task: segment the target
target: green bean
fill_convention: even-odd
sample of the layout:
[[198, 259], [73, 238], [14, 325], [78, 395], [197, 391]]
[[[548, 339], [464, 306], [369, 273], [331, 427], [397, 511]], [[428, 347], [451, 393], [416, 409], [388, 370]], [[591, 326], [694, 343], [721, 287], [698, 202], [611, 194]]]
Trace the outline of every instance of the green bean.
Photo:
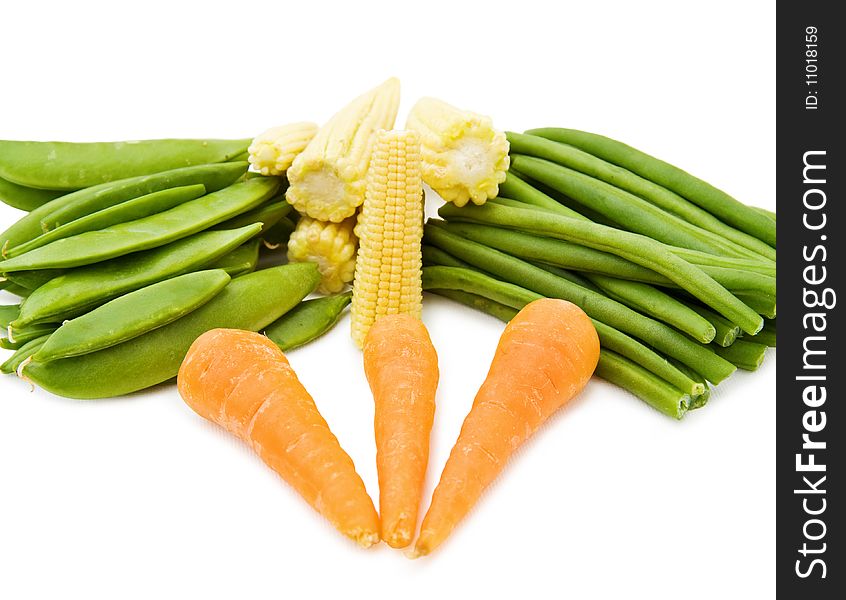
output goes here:
[[131, 178], [95, 186], [62, 196], [37, 208], [14, 224], [0, 235], [0, 248], [7, 248], [24, 243], [37, 237], [44, 232], [92, 213], [136, 197], [169, 188], [186, 185], [203, 184], [209, 193], [225, 188], [242, 176], [249, 164], [245, 162], [194, 166], [150, 175]]
[[713, 340], [714, 344], [724, 347], [732, 345], [737, 338], [740, 332], [740, 328], [735, 324], [716, 313], [705, 307], [693, 302], [685, 302], [685, 305], [709, 321], [715, 329], [715, 336]]
[[775, 260], [775, 249], [755, 237], [727, 225], [705, 210], [673, 192], [628, 170], [608, 162], [572, 146], [537, 136], [508, 132], [507, 136], [510, 143], [510, 152], [548, 160], [608, 183], [647, 201], [656, 206], [685, 220], [690, 223], [771, 260]]
[[709, 212], [724, 222], [775, 247], [776, 243], [776, 228], [772, 220], [711, 185], [676, 167], [627, 145], [606, 137], [572, 129], [554, 128], [532, 129], [524, 133], [540, 136], [573, 146], [614, 164], [625, 168], [676, 193]]
[[437, 247], [426, 244], [422, 244], [422, 257], [424, 266], [446, 266], [468, 268], [473, 269], [473, 267], [467, 263], [456, 258], [448, 253]]
[[13, 321], [17, 318], [20, 313], [20, 304], [15, 304], [13, 305], [0, 305], [0, 329], [5, 331]]
[[0, 201], [15, 208], [26, 211], [30, 211], [64, 194], [63, 191], [42, 190], [19, 185], [10, 181], [0, 178]]
[[[776, 272], [775, 264], [763, 258], [753, 259], [726, 257], [675, 246], [666, 246], [667, 250], [686, 261], [701, 267], [709, 267], [713, 266], [751, 272], [774, 277]], [[510, 207], [519, 209], [540, 210], [546, 210], [546, 212], [555, 212], [536, 205], [532, 205], [506, 198], [497, 197], [488, 201], [489, 205]]]
[[55, 228], [28, 242], [9, 248], [4, 257], [11, 258], [43, 246], [54, 241], [82, 233], [98, 230], [121, 223], [135, 220], [168, 210], [185, 202], [196, 199], [205, 194], [205, 188], [201, 183], [196, 185], [175, 187], [145, 195], [95, 212]]
[[565, 299], [579, 306], [591, 317], [642, 340], [653, 347], [686, 363], [701, 369], [708, 379], [716, 383], [724, 379], [734, 371], [732, 365], [716, 356], [711, 350], [669, 327], [637, 312], [613, 300], [558, 277], [521, 260], [474, 242], [463, 239], [429, 222], [424, 228], [424, 240], [428, 243], [439, 247], [465, 261], [481, 268], [504, 280], [545, 296]]
[[627, 390], [660, 412], [676, 419], [681, 419], [689, 409], [691, 399], [689, 395], [632, 361], [612, 351], [603, 350], [596, 368], [595, 375], [611, 383]]
[[479, 221], [560, 238], [614, 254], [660, 273], [684, 289], [702, 299], [705, 303], [737, 324], [747, 333], [754, 334], [762, 327], [763, 322], [760, 316], [698, 267], [675, 256], [662, 244], [648, 237], [540, 211], [488, 205], [457, 208], [448, 204], [440, 208], [439, 214], [444, 218]]
[[33, 339], [19, 347], [7, 360], [0, 365], [0, 373], [7, 374], [15, 373], [21, 363], [37, 352], [50, 336], [50, 333], [41, 337]]
[[182, 204], [166, 211], [143, 218], [118, 224], [96, 231], [90, 231], [56, 241], [11, 259], [0, 262], [0, 272], [82, 266], [132, 253], [157, 247], [196, 233], [260, 204], [274, 194], [278, 188], [278, 178], [263, 178], [237, 183], [222, 190]]
[[333, 328], [340, 318], [345, 307], [350, 304], [352, 296], [351, 292], [306, 300], [266, 328], [264, 332], [266, 336], [284, 351], [292, 350], [306, 344], [323, 335]]
[[509, 171], [504, 182], [499, 186], [498, 193], [500, 199], [504, 198], [510, 199], [535, 206], [539, 208], [543, 208], [562, 215], [581, 220], [590, 220], [580, 213], [565, 206], [553, 198], [534, 187], [522, 179], [514, 171]]
[[259, 258], [259, 246], [260, 240], [256, 238], [245, 243], [209, 265], [209, 268], [222, 269], [228, 273], [233, 278], [255, 271]]
[[701, 392], [691, 395], [689, 406], [689, 410], [699, 409], [706, 405], [710, 398], [711, 390], [704, 377], [696, 371], [677, 361], [670, 359], [670, 362], [682, 372], [695, 381], [701, 384], [703, 387]]
[[164, 382], [176, 376], [182, 361], [194, 340], [204, 332], [217, 328], [230, 328], [259, 331], [294, 307], [319, 284], [320, 276], [315, 263], [296, 263], [262, 270], [234, 279], [213, 300], [178, 320], [124, 343], [91, 353], [45, 363], [34, 361], [20, 365], [21, 375], [50, 392], [71, 398], [92, 399], [123, 395]]
[[101, 263], [71, 270], [40, 287], [22, 304], [20, 316], [13, 322], [13, 326], [19, 329], [33, 323], [59, 321], [75, 317], [121, 295], [172, 277], [196, 270], [220, 258], [254, 236], [261, 226], [257, 224], [236, 230], [216, 231], [205, 231], [158, 248], [129, 255]]
[[138, 337], [148, 332], [173, 322], [197, 309], [217, 296], [231, 280], [225, 271], [219, 269], [194, 272], [156, 283], [119, 297], [79, 317], [63, 323], [33, 357], [35, 361], [46, 362], [85, 354], [108, 348]]
[[40, 189], [59, 190], [74, 190], [132, 177], [146, 175], [188, 166], [225, 162], [245, 151], [251, 140], [175, 139], [85, 143], [54, 142], [0, 141], [0, 176], [18, 184]]
[[715, 327], [707, 320], [671, 296], [647, 284], [619, 279], [603, 275], [593, 274], [587, 277], [610, 297], [642, 313], [649, 315], [653, 318], [664, 322], [689, 335], [701, 343], [710, 343], [716, 335]]
[[756, 292], [749, 293], [738, 293], [737, 297], [741, 300], [748, 306], [767, 319], [773, 319], [777, 316], [776, 297]]
[[751, 206], [752, 209], [770, 218], [771, 220], [776, 221], [776, 213], [762, 207]]
[[518, 310], [493, 301], [478, 295], [458, 290], [448, 289], [430, 289], [429, 292], [436, 294], [485, 313], [507, 323], [518, 313]]
[[591, 281], [573, 272], [556, 266], [534, 261], [526, 261], [534, 266], [578, 285], [599, 294], [608, 295]]
[[619, 224], [625, 230], [645, 235], [670, 245], [688, 248], [724, 256], [762, 258], [756, 253], [707, 231], [636, 196], [614, 186], [579, 172], [542, 159], [511, 153], [511, 168], [562, 193]]
[[737, 339], [731, 346], [725, 347], [715, 346], [714, 351], [726, 360], [730, 362], [739, 368], [750, 371], [756, 370], [763, 363], [767, 349], [767, 345], [741, 339]]
[[261, 234], [265, 233], [291, 212], [292, 206], [285, 201], [283, 197], [275, 197], [260, 206], [236, 216], [213, 227], [213, 229], [236, 229], [254, 223], [261, 223], [262, 227]]
[[[424, 267], [423, 272], [423, 289], [440, 294], [444, 291], [455, 291], [480, 297], [489, 302], [518, 310], [530, 302], [543, 296], [520, 287], [465, 268], [443, 267]], [[602, 347], [612, 350], [636, 362], [648, 370], [690, 394], [702, 394], [702, 386], [686, 376], [657, 353], [624, 333], [596, 319], [592, 319]], [[472, 298], [455, 299], [460, 302], [470, 300], [472, 305], [486, 312], [490, 312], [483, 306], [485, 302]], [[495, 305], [494, 309], [501, 314], [507, 314], [500, 310]]]
[[[661, 274], [610, 253], [563, 240], [543, 237], [514, 230], [509, 230], [477, 222], [448, 222], [446, 228], [461, 236], [527, 260], [543, 262], [564, 268], [610, 276], [623, 279], [674, 288], [679, 286]], [[744, 271], [705, 266], [699, 266], [702, 271], [733, 293], [756, 292], [770, 294], [775, 292], [775, 278]]]
[[747, 341], [763, 344], [769, 347], [776, 347], [776, 330], [775, 319], [765, 320], [764, 326], [760, 332], [754, 336], [744, 336], [743, 339]]

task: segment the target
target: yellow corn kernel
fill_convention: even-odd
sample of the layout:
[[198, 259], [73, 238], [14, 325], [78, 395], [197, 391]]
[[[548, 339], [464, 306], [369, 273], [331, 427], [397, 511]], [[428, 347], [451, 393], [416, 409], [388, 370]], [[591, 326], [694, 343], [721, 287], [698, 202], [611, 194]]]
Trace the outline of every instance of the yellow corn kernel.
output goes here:
[[367, 179], [366, 194], [355, 231], [360, 240], [351, 305], [351, 334], [356, 345], [362, 347], [368, 331], [377, 318], [386, 314], [405, 313], [420, 318], [422, 302], [421, 270], [422, 266], [421, 241], [423, 233], [423, 201], [419, 136], [414, 131], [389, 131], [379, 133], [371, 161]]
[[250, 165], [263, 175], [283, 175], [288, 169], [297, 155], [303, 151], [319, 129], [316, 124], [308, 122], [300, 122], [271, 128], [254, 139], [248, 149]]
[[302, 153], [296, 157], [288, 172], [289, 186], [286, 195], [287, 200], [301, 213], [315, 219], [338, 222], [353, 215], [364, 199], [366, 175], [377, 130], [393, 128], [399, 104], [399, 81], [393, 77], [379, 86], [358, 97], [329, 120], [317, 133]]
[[464, 111], [434, 98], [422, 98], [412, 109], [407, 120], [407, 128], [420, 133], [423, 180], [446, 201], [462, 207], [469, 201], [480, 205], [498, 194], [498, 185], [504, 181], [510, 163], [508, 154], [509, 145], [504, 133], [494, 129], [491, 119], [468, 111]]
[[287, 259], [292, 262], [316, 262], [323, 279], [317, 291], [325, 294], [341, 292], [345, 285], [353, 280], [355, 269], [358, 240], [354, 233], [355, 217], [348, 218], [340, 223], [318, 221], [303, 215], [297, 224], [288, 241]]

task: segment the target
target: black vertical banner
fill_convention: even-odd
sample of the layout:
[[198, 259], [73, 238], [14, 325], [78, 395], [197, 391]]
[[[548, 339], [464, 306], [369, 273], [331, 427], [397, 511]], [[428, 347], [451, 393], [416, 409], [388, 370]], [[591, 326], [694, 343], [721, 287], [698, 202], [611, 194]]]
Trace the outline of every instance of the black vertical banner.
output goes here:
[[840, 3], [794, 1], [777, 4], [777, 172], [778, 255], [777, 486], [777, 578], [779, 597], [815, 599], [842, 598], [846, 587], [846, 559], [842, 548], [846, 540], [843, 530], [844, 474], [846, 431], [843, 424], [846, 398], [837, 381], [846, 376], [844, 316], [842, 310], [846, 230], [846, 200], [843, 182], [846, 177], [844, 162], [846, 107], [843, 92], [843, 23], [835, 15]]

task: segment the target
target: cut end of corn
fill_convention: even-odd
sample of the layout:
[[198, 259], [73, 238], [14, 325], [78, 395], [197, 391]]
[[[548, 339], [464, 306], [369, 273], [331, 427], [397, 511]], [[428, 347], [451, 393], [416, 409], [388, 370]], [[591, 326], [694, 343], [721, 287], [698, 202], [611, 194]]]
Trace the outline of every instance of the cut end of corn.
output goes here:
[[504, 181], [509, 165], [509, 145], [504, 132], [495, 130], [491, 119], [469, 111], [464, 111], [434, 98], [423, 98], [412, 108], [407, 121], [407, 127], [420, 133], [423, 180], [446, 201], [463, 207], [469, 201], [479, 205], [498, 194], [498, 185]]
[[368, 331], [378, 317], [388, 314], [404, 313], [419, 318], [421, 314], [422, 300], [421, 270], [422, 266], [421, 242], [423, 231], [423, 202], [420, 148], [419, 136], [414, 131], [385, 131], [378, 134], [367, 179], [366, 195], [356, 229], [360, 240], [351, 307], [351, 328], [352, 338], [358, 347], [362, 347]]
[[355, 270], [358, 241], [354, 233], [355, 216], [339, 223], [323, 222], [303, 216], [299, 221], [288, 242], [288, 259], [292, 262], [316, 262], [321, 275], [321, 282], [317, 291], [326, 294], [341, 292], [347, 283], [352, 282]]
[[248, 149], [249, 155], [249, 162], [255, 170], [264, 175], [283, 175], [291, 165], [294, 160], [306, 147], [318, 130], [318, 125], [308, 122], [300, 122], [271, 128], [254, 139]]
[[393, 127], [399, 104], [400, 88], [398, 79], [392, 78], [355, 99], [335, 115], [320, 129], [299, 156], [295, 158], [288, 172], [290, 186], [285, 198], [301, 213], [317, 220], [339, 222], [353, 215], [364, 200], [365, 190], [365, 181], [377, 131]]

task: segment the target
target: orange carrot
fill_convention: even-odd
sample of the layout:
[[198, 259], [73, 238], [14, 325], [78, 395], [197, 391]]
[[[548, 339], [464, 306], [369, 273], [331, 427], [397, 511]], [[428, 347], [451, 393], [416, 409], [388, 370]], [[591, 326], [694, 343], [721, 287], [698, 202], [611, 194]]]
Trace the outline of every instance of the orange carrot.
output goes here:
[[375, 430], [380, 499], [381, 536], [391, 547], [400, 548], [410, 545], [417, 523], [418, 509], [429, 456], [429, 441], [435, 410], [435, 394], [439, 377], [437, 355], [426, 329], [421, 321], [407, 314], [392, 314], [380, 317], [369, 330], [363, 347], [365, 372], [374, 397], [375, 407]]
[[185, 402], [196, 412], [246, 441], [262, 459], [344, 534], [366, 547], [379, 541], [379, 520], [372, 502], [349, 456], [345, 453], [279, 348], [267, 338], [255, 333], [230, 329], [214, 329], [200, 336], [192, 345], [179, 370], [178, 389]]
[[566, 301], [555, 299], [539, 299], [525, 306], [506, 327], [501, 337], [487, 377], [477, 394], [446, 464], [421, 528], [413, 556], [426, 555], [440, 545], [476, 502], [483, 491], [502, 470], [511, 454], [538, 429], [541, 424], [584, 387], [594, 370], [599, 356], [598, 336], [590, 320], [580, 308]]

